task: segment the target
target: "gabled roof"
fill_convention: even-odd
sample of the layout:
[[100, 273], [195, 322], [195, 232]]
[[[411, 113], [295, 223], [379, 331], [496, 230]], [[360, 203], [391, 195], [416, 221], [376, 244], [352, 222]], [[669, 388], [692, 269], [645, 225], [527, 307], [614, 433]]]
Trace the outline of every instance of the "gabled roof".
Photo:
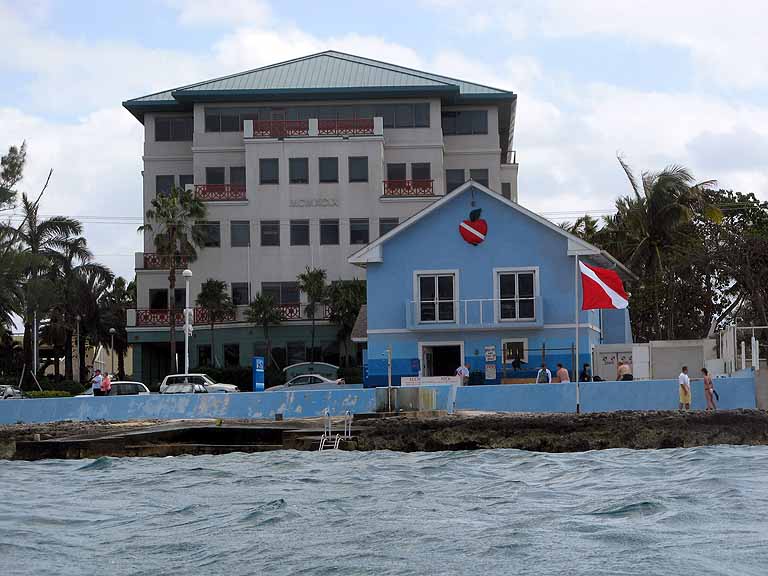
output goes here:
[[512, 92], [407, 68], [370, 59], [333, 51], [319, 53], [239, 73], [156, 93], [126, 101], [122, 104], [138, 117], [145, 111], [179, 108], [179, 104], [201, 101], [219, 101], [295, 99], [311, 96], [318, 98], [435, 95], [455, 102], [484, 100], [495, 101], [512, 101], [517, 97]]
[[354, 324], [350, 337], [351, 341], [356, 343], [367, 342], [367, 305], [363, 304], [360, 308], [359, 312]]
[[433, 212], [438, 210], [444, 205], [459, 197], [462, 193], [471, 187], [480, 192], [487, 194], [495, 200], [506, 205], [527, 217], [563, 236], [568, 239], [568, 256], [577, 255], [602, 267], [616, 269], [618, 273], [626, 278], [637, 278], [632, 272], [607, 252], [570, 233], [543, 217], [533, 212], [474, 181], [470, 180], [409, 218], [373, 242], [349, 256], [348, 262], [365, 268], [368, 263], [376, 263], [383, 262], [383, 253], [382, 246], [391, 239]]

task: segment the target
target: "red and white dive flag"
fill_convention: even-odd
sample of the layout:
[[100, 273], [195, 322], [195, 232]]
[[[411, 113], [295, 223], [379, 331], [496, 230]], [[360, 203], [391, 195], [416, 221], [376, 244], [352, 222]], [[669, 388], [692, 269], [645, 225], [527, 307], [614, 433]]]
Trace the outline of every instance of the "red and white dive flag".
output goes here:
[[618, 275], [615, 271], [588, 265], [580, 261], [579, 263], [581, 275], [583, 299], [582, 310], [601, 309], [623, 309], [628, 307], [628, 296]]

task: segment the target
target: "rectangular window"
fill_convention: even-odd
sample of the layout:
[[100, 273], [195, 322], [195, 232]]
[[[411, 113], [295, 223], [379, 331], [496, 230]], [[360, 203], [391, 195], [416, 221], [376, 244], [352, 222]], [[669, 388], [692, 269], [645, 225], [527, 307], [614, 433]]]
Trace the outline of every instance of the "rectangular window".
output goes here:
[[155, 141], [189, 141], [193, 140], [194, 120], [192, 116], [188, 117], [166, 118], [155, 118]]
[[511, 183], [505, 182], [501, 184], [501, 186], [502, 196], [507, 199], [511, 200]]
[[205, 118], [205, 132], [220, 132], [221, 130], [220, 117], [218, 112], [206, 111]]
[[396, 227], [399, 223], [399, 218], [379, 218], [379, 236], [382, 236], [390, 231]]
[[175, 180], [173, 175], [156, 175], [156, 195], [169, 195], [175, 185]]
[[149, 289], [149, 305], [150, 309], [156, 310], [161, 309], [168, 309], [168, 289]]
[[290, 220], [290, 246], [308, 246], [310, 243], [310, 239], [309, 220]]
[[430, 107], [429, 103], [425, 103], [421, 104], [414, 104], [414, 126], [418, 128], [421, 127], [430, 127]]
[[220, 237], [220, 222], [216, 221], [203, 221], [196, 224], [202, 235], [203, 246], [208, 247], [220, 247], [221, 242]]
[[339, 245], [339, 220], [334, 219], [332, 220], [320, 220], [320, 245]]
[[387, 180], [406, 180], [406, 163], [387, 163]]
[[368, 182], [369, 178], [368, 165], [368, 156], [363, 156], [361, 157], [349, 157], [349, 182]]
[[308, 158], [289, 158], [289, 183], [294, 184], [309, 184], [309, 177]]
[[221, 185], [225, 184], [225, 167], [206, 167], [206, 184]]
[[198, 366], [202, 367], [206, 367], [211, 365], [211, 346], [208, 344], [204, 345], [198, 345]]
[[463, 135], [484, 134], [488, 134], [488, 113], [484, 110], [465, 110], [461, 111], [446, 111], [442, 112], [442, 127], [444, 135]]
[[470, 179], [488, 188], [489, 182], [489, 173], [488, 169], [470, 169]]
[[240, 362], [240, 348], [239, 343], [230, 343], [228, 344], [224, 344], [223, 348], [224, 356], [224, 366], [229, 367], [239, 366]]
[[182, 310], [185, 306], [186, 292], [184, 288], [174, 288], [174, 305], [177, 310]]
[[246, 247], [250, 245], [250, 221], [231, 221], [230, 227], [231, 229], [231, 247]]
[[261, 158], [259, 161], [259, 169], [260, 173], [259, 180], [261, 185], [270, 184], [279, 184], [279, 159], [275, 158]]
[[245, 166], [235, 167], [230, 167], [230, 184], [235, 185], [240, 185], [245, 186], [246, 182], [246, 177]]
[[437, 275], [418, 275], [419, 302], [419, 322], [453, 322], [455, 317], [454, 286], [455, 275], [451, 274], [441, 274]]
[[448, 193], [452, 191], [465, 183], [464, 169], [447, 169], [446, 172], [446, 192]]
[[535, 320], [535, 271], [523, 271], [521, 272], [499, 272], [498, 277], [499, 320]]
[[319, 157], [319, 181], [322, 183], [334, 183], [338, 182], [338, 157]]
[[179, 178], [179, 187], [185, 190], [186, 190], [187, 186], [192, 186], [194, 181], [193, 175], [180, 175]]
[[383, 105], [377, 105], [375, 109], [375, 115], [383, 118], [383, 128], [395, 128], [395, 109], [393, 105], [381, 104]]
[[231, 285], [232, 299], [232, 303], [236, 306], [249, 305], [249, 287], [247, 282], [232, 282]]
[[239, 115], [237, 111], [220, 111], [220, 120], [221, 132], [236, 132], [240, 130], [240, 124]]
[[412, 104], [402, 104], [396, 105], [395, 114], [395, 128], [410, 128], [414, 126], [414, 108]]
[[279, 221], [261, 221], [260, 225], [261, 235], [261, 246], [280, 246], [280, 228]]
[[431, 163], [411, 163], [411, 176], [413, 180], [431, 180]]
[[350, 244], [355, 245], [364, 245], [369, 243], [369, 223], [368, 219], [350, 219]]
[[270, 296], [277, 305], [296, 305], [300, 303], [300, 293], [297, 282], [275, 282], [273, 283], [263, 282], [261, 293], [266, 296]]

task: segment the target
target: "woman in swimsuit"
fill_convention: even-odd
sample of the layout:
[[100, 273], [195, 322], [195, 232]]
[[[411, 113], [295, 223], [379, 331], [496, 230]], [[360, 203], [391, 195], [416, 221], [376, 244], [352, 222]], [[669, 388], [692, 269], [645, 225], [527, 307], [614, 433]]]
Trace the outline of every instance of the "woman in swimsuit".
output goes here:
[[706, 368], [702, 368], [702, 372], [704, 376], [704, 389], [706, 401], [706, 410], [715, 410], [716, 408], [713, 390], [714, 390], [713, 381]]

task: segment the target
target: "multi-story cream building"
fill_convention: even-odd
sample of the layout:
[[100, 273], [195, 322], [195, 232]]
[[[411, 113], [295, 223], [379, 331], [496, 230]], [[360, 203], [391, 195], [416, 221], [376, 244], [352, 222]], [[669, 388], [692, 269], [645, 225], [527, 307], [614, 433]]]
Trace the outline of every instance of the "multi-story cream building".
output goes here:
[[[195, 310], [196, 324], [191, 346], [190, 366], [209, 363], [249, 365], [251, 357], [264, 351], [262, 329], [245, 322], [245, 307], [257, 292], [271, 294], [281, 307], [284, 322], [270, 331], [278, 356], [291, 363], [308, 357], [309, 329], [296, 277], [308, 266], [326, 269], [328, 280], [360, 278], [363, 272], [346, 261], [349, 255], [471, 178], [515, 201], [517, 197], [517, 165], [512, 147], [516, 101], [515, 93], [331, 51], [125, 101], [124, 106], [145, 126], [143, 200], [145, 212], [153, 198], [174, 186], [191, 187], [207, 205], [206, 243], [192, 264], [191, 298], [193, 303], [201, 283], [210, 278], [226, 281], [237, 309], [235, 316], [216, 326], [213, 349], [204, 311]], [[157, 382], [168, 370], [168, 304], [171, 297], [180, 311], [184, 304], [183, 261], [180, 265], [176, 294], [168, 294], [168, 263], [156, 255], [152, 235], [146, 232], [143, 252], [136, 255], [137, 309], [128, 313], [129, 339], [134, 348], [135, 375], [147, 382]], [[336, 329], [325, 320], [317, 336], [318, 359], [337, 356]], [[178, 356], [183, 364], [183, 335], [179, 331]]]

